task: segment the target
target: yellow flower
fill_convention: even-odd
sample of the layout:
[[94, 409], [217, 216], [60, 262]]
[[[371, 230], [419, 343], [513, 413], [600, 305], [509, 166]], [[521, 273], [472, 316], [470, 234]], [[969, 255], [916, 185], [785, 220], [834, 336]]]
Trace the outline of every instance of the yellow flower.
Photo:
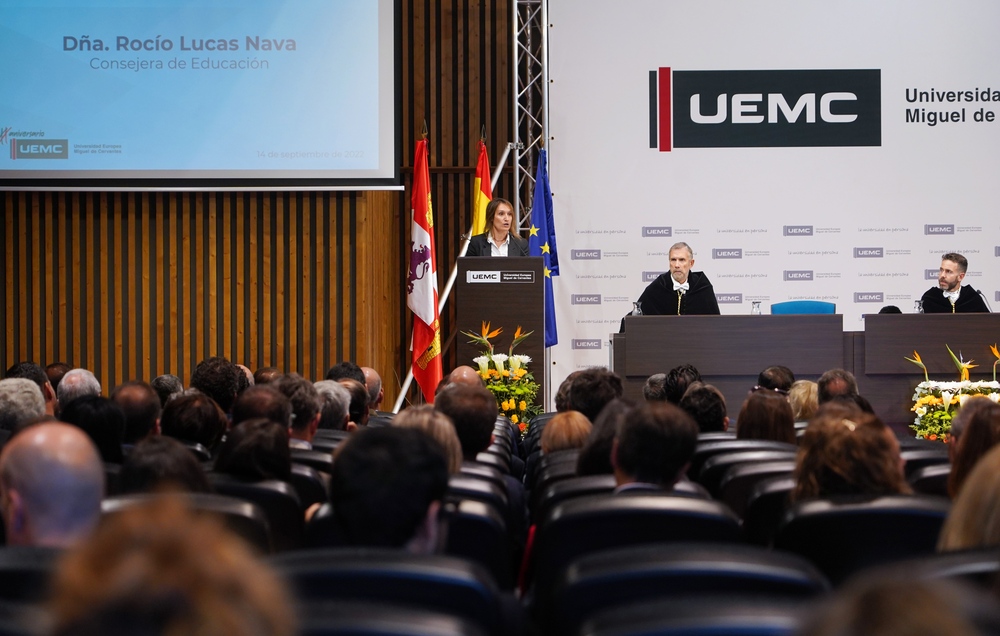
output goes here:
[[519, 402], [519, 409], [520, 411], [524, 411], [528, 408], [526, 402], [522, 400], [522, 401]]
[[510, 377], [510, 371], [506, 369], [505, 368], [502, 372], [502, 375], [505, 377]]
[[511, 422], [515, 424], [517, 424], [519, 420], [518, 416], [516, 414], [511, 416]]

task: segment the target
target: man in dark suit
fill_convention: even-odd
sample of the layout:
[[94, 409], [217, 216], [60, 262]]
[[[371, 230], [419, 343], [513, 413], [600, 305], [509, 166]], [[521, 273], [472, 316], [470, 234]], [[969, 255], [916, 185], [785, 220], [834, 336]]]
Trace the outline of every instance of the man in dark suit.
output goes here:
[[938, 286], [930, 289], [923, 294], [921, 304], [924, 313], [988, 313], [989, 310], [979, 293], [971, 287], [960, 285], [967, 271], [968, 261], [963, 255], [955, 253], [948, 253], [943, 255], [938, 277]]
[[466, 256], [528, 257], [528, 242], [517, 235], [517, 229], [514, 225], [513, 208], [509, 201], [501, 198], [495, 198], [487, 205], [486, 214], [486, 231], [481, 234], [471, 237]]
[[698, 426], [690, 416], [678, 407], [664, 402], [647, 403], [633, 411], [622, 423], [616, 435], [611, 456], [617, 486], [616, 493], [634, 490], [670, 491], [683, 476], [694, 453], [698, 434]]

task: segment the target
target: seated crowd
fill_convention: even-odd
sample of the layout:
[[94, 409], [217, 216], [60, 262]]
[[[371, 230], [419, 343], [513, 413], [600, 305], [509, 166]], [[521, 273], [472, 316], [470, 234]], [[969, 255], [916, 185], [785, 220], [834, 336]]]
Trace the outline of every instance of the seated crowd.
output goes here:
[[[557, 388], [554, 413], [541, 413], [524, 433], [499, 414], [496, 400], [472, 367], [457, 367], [440, 383], [433, 405], [411, 406], [396, 414], [379, 410], [385, 394], [375, 370], [341, 361], [318, 382], [273, 367], [249, 369], [217, 356], [198, 363], [187, 387], [173, 374], [105, 389], [91, 372], [64, 364], [14, 364], [0, 382], [0, 515], [6, 545], [38, 551], [52, 564], [51, 592], [42, 607], [56, 634], [120, 633], [293, 634], [305, 617], [294, 587], [282, 578], [279, 554], [326, 549], [385, 549], [408, 555], [444, 555], [481, 562], [498, 588], [500, 618], [485, 633], [562, 633], [551, 621], [556, 588], [536, 589], [559, 574], [536, 572], [535, 562], [552, 558], [547, 524], [583, 515], [586, 501], [655, 515], [708, 502], [748, 540], [768, 554], [794, 548], [784, 532], [795, 512], [817, 502], [851, 505], [889, 498], [898, 503], [928, 497], [905, 458], [914, 445], [877, 418], [850, 372], [833, 368], [815, 381], [798, 379], [783, 365], [765, 368], [740, 405], [727, 405], [724, 395], [687, 363], [648, 378], [639, 401], [627, 400], [621, 378], [603, 367], [575, 371]], [[986, 398], [971, 398], [954, 418], [951, 445], [918, 448], [946, 471], [937, 482], [940, 533], [931, 538], [939, 553], [992, 548], [1000, 570], [1000, 406]], [[891, 597], [894, 611], [927, 610], [898, 600], [897, 578], [847, 584], [815, 564], [841, 594], [808, 605], [801, 622], [806, 633], [825, 633], [838, 610], [843, 622], [858, 621], [856, 603]], [[274, 536], [259, 546], [240, 541], [231, 524], [198, 512], [198, 498], [220, 496], [251, 503]], [[961, 624], [975, 634], [982, 619], [945, 606], [954, 616], [927, 618], [928, 624]], [[500, 541], [487, 549], [485, 539], [461, 535], [487, 525], [499, 529]], [[774, 512], [758, 518], [756, 504], [773, 490]], [[620, 539], [613, 547], [630, 547], [625, 515]], [[843, 633], [893, 633], [891, 621], [875, 630]], [[751, 526], [766, 516], [771, 524], [755, 535]], [[297, 507], [274, 513], [282, 496]], [[708, 539], [679, 532], [679, 541]]]

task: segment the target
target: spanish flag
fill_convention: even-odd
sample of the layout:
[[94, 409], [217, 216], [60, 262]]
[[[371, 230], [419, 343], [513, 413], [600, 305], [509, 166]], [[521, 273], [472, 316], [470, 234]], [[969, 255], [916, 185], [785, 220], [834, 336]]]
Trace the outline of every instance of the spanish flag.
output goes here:
[[492, 192], [490, 166], [484, 141], [481, 139], [479, 143], [479, 153], [475, 175], [473, 201], [473, 215], [471, 235], [477, 235], [486, 231], [486, 207], [492, 199]]

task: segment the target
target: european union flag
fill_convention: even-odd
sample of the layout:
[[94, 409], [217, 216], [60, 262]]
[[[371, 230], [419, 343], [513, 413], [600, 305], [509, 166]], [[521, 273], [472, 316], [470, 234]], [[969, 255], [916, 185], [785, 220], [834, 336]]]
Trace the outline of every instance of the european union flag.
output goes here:
[[548, 176], [546, 151], [542, 149], [539, 153], [531, 214], [531, 224], [529, 238], [529, 255], [542, 257], [544, 262], [545, 306], [545, 324], [544, 343], [546, 348], [558, 343], [552, 282], [552, 277], [559, 273], [556, 239], [553, 217], [553, 205]]

